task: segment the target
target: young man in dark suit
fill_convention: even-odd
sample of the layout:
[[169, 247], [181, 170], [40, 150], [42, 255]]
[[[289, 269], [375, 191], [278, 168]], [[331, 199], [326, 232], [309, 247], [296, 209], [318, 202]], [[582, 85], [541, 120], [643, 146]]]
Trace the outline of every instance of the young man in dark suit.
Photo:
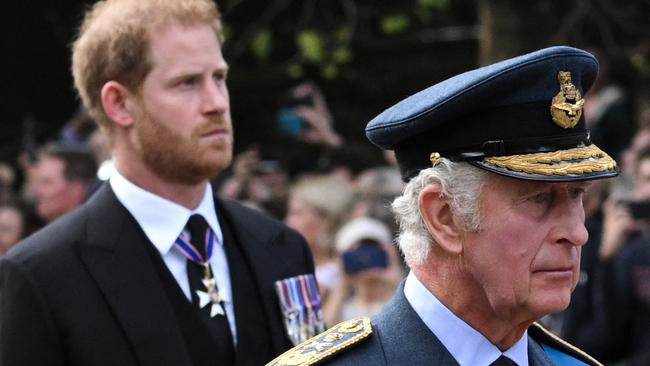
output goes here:
[[394, 200], [393, 209], [400, 227], [399, 244], [411, 271], [392, 299], [376, 317], [349, 320], [306, 342], [274, 360], [269, 365], [317, 365], [509, 366], [600, 365], [597, 361], [544, 330], [536, 321], [566, 308], [579, 278], [580, 252], [587, 239], [582, 198], [590, 180], [612, 177], [619, 173], [615, 161], [591, 142], [582, 112], [583, 99], [596, 77], [598, 66], [596, 59], [585, 51], [568, 47], [551, 47], [461, 74], [422, 91], [390, 108], [370, 122], [366, 130], [369, 139], [381, 147], [394, 150], [406, 185], [403, 195]]
[[291, 346], [276, 294], [275, 281], [311, 273], [314, 266], [305, 242], [298, 234], [266, 216], [215, 197], [209, 179], [230, 165], [233, 135], [226, 82], [228, 67], [221, 54], [221, 26], [217, 9], [211, 0], [110, 0], [97, 2], [87, 13], [73, 48], [73, 72], [76, 86], [85, 105], [110, 139], [116, 173], [87, 203], [22, 242], [0, 262], [0, 365], [195, 365], [260, 365]]

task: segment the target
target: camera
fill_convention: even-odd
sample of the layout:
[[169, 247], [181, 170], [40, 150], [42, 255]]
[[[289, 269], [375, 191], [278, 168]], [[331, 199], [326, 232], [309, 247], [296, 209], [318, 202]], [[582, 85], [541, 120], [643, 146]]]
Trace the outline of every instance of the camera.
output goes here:
[[371, 240], [364, 240], [355, 248], [342, 253], [343, 267], [346, 274], [354, 274], [372, 268], [387, 268], [388, 264], [387, 254], [386, 253], [378, 242]]

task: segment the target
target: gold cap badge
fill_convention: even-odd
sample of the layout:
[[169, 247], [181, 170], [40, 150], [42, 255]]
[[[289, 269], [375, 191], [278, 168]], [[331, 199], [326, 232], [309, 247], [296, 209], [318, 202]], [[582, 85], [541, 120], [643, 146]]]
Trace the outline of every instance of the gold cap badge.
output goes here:
[[430, 155], [430, 160], [433, 166], [435, 167], [439, 162], [441, 155], [437, 152], [432, 152]]
[[558, 74], [558, 81], [560, 85], [560, 91], [552, 98], [552, 104], [550, 109], [553, 121], [559, 126], [563, 128], [572, 128], [577, 124], [581, 116], [583, 107], [585, 102], [579, 91], [572, 82], [571, 77], [571, 73], [567, 71], [560, 71]]

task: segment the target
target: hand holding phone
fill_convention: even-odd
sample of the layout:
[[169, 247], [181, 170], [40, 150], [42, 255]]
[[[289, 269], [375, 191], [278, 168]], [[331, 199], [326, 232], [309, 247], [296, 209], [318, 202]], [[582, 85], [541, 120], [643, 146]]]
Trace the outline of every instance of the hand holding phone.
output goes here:
[[342, 253], [343, 267], [346, 274], [354, 274], [372, 268], [388, 268], [388, 260], [386, 252], [383, 249], [380, 244], [373, 241], [365, 241], [355, 248]]

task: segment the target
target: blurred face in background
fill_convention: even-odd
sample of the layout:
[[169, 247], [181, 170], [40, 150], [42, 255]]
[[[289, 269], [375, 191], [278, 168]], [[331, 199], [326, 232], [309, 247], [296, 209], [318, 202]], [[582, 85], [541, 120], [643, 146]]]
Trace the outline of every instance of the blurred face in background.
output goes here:
[[650, 199], [650, 158], [644, 158], [638, 162], [636, 175], [635, 180], [635, 199], [643, 200]]
[[24, 231], [24, 226], [23, 217], [18, 208], [10, 206], [0, 206], [0, 255], [2, 255], [22, 238]]
[[308, 205], [302, 200], [296, 197], [292, 197], [289, 199], [287, 215], [284, 222], [290, 227], [299, 232], [305, 239], [310, 247], [311, 251], [316, 254], [323, 252], [321, 241], [326, 229], [326, 221], [323, 214]]
[[86, 185], [80, 181], [70, 181], [65, 178], [64, 173], [65, 165], [62, 159], [54, 157], [44, 156], [39, 161], [34, 172], [34, 178], [33, 187], [36, 200], [36, 210], [39, 217], [48, 222], [53, 220], [77, 207], [84, 201], [86, 192]]

